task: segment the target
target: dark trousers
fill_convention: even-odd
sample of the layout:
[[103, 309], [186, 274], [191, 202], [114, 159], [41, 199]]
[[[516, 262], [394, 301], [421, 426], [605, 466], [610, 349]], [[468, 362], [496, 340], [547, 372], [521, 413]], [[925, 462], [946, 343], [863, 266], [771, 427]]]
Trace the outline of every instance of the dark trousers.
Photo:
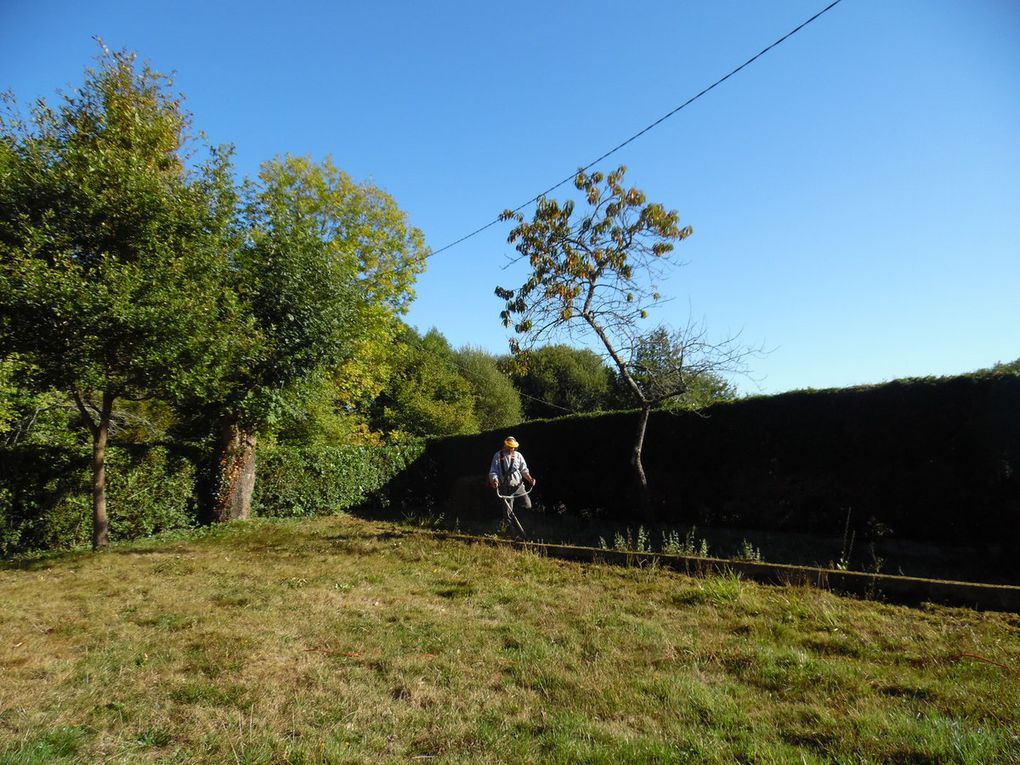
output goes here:
[[[527, 497], [525, 485], [521, 483], [512, 492], [509, 487], [499, 486], [498, 493], [504, 496], [508, 496], [512, 495], [515, 499], [511, 500], [513, 509], [517, 509], [518, 506], [529, 511], [532, 507], [532, 503], [529, 495]], [[498, 500], [500, 508], [505, 510], [506, 506], [506, 500], [499, 498]]]

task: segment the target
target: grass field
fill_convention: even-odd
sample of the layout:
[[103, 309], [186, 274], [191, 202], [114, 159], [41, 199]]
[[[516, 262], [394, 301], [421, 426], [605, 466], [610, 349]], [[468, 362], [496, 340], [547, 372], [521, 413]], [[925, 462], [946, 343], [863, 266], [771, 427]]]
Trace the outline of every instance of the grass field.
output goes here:
[[400, 526], [340, 516], [301, 522], [252, 522], [115, 547], [107, 555], [65, 554], [6, 565], [0, 575], [0, 763], [105, 762], [256, 763], [408, 762], [693, 763], [1007, 763], [1020, 761], [1020, 617], [937, 607], [913, 609], [847, 599], [816, 590], [762, 587], [726, 577], [700, 580], [658, 570], [575, 565], [512, 550], [443, 542]]

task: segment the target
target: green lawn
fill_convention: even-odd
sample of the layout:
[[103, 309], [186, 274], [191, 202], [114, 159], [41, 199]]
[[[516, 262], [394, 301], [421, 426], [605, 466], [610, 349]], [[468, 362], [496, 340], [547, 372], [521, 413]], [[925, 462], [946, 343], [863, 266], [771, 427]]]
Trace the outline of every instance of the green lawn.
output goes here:
[[763, 587], [729, 578], [699, 580], [659, 570], [582, 566], [506, 549], [439, 541], [398, 526], [342, 516], [309, 521], [257, 522], [115, 547], [107, 555], [73, 554], [43, 558], [0, 570], [0, 763], [105, 762], [255, 763], [473, 762], [628, 763], [632, 762], [877, 763], [1020, 763], [1020, 617], [937, 607], [913, 609], [837, 597], [823, 591]]

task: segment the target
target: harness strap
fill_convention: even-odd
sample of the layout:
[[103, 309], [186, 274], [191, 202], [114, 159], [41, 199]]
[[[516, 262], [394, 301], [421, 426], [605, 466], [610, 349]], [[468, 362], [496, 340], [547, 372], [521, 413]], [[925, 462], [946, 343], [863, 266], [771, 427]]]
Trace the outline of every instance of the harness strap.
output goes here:
[[508, 473], [512, 470], [515, 461], [514, 454], [512, 454], [505, 458], [501, 456], [498, 462], [499, 473], [501, 479], [505, 478]]
[[500, 456], [497, 466], [499, 473], [499, 484], [509, 486], [509, 481], [512, 473], [516, 471], [515, 465], [517, 461], [517, 453], [515, 452], [506, 457]]

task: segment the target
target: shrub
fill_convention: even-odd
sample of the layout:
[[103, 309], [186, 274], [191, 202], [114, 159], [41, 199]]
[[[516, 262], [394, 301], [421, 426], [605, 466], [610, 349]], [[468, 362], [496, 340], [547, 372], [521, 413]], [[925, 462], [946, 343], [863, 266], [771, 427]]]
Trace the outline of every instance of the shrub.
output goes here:
[[[0, 449], [0, 557], [41, 549], [68, 548], [88, 544], [91, 537], [91, 449], [30, 445]], [[252, 514], [260, 516], [289, 517], [331, 513], [350, 508], [382, 489], [395, 474], [420, 455], [423, 446], [417, 440], [390, 446], [355, 446], [338, 448], [260, 447]], [[196, 457], [179, 447], [162, 446], [112, 446], [107, 451], [107, 493], [111, 540], [129, 539], [196, 525]]]
[[257, 457], [257, 478], [252, 504], [253, 515], [271, 517], [292, 517], [334, 513], [357, 505], [378, 492], [398, 472], [421, 453], [422, 445], [418, 440], [383, 447], [359, 446], [310, 448], [278, 446], [260, 448]]
[[[41, 549], [66, 548], [87, 544], [91, 537], [91, 454], [89, 448], [19, 446], [0, 450], [0, 556]], [[196, 471], [192, 462], [179, 452], [165, 446], [141, 447], [113, 446], [107, 451], [107, 492], [111, 540], [128, 539], [194, 524], [193, 497]]]

